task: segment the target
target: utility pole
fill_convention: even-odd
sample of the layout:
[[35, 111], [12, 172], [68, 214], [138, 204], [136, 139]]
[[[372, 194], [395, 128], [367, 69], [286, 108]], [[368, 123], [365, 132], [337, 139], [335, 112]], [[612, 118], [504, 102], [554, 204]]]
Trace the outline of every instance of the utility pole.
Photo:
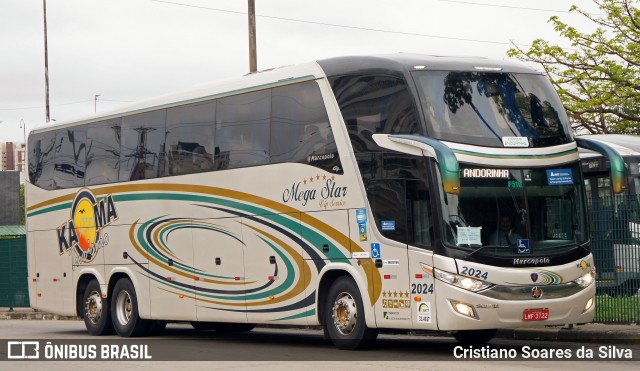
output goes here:
[[46, 119], [46, 123], [50, 123], [50, 117], [49, 96], [49, 88], [48, 65], [48, 56], [47, 33], [47, 28], [46, 5], [46, 0], [43, 0], [44, 24], [44, 36], [45, 58], [45, 95]]
[[256, 37], [255, 14], [255, 0], [248, 0], [248, 9], [249, 47], [249, 55], [250, 73], [254, 73], [257, 72]]

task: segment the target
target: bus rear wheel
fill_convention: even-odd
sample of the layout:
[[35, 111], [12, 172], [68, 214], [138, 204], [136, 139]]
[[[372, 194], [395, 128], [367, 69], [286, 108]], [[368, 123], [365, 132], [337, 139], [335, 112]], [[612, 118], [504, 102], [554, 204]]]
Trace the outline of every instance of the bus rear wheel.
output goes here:
[[484, 344], [490, 341], [494, 337], [497, 332], [497, 329], [488, 329], [486, 330], [463, 330], [453, 333], [453, 337], [459, 342], [463, 344], [470, 345], [479, 345]]
[[377, 330], [368, 328], [366, 324], [364, 308], [359, 290], [355, 282], [350, 277], [344, 276], [337, 279], [331, 287], [328, 293], [326, 304], [324, 311], [324, 325], [329, 336], [335, 346], [341, 349], [349, 350], [364, 349], [370, 347], [374, 342], [378, 334]]
[[102, 296], [100, 286], [97, 280], [93, 279], [88, 284], [85, 290], [83, 297], [82, 317], [88, 332], [93, 335], [98, 336], [113, 334], [114, 330], [110, 315], [109, 300]]
[[111, 315], [116, 332], [123, 337], [139, 337], [147, 334], [151, 325], [151, 321], [140, 318], [138, 310], [137, 297], [133, 285], [129, 279], [124, 278], [117, 281], [113, 291], [111, 303]]

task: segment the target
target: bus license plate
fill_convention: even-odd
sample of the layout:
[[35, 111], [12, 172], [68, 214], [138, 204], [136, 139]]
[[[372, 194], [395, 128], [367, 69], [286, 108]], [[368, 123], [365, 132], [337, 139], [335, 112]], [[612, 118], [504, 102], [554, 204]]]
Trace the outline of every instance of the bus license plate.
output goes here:
[[528, 309], [523, 311], [523, 321], [543, 321], [548, 319], [549, 317], [549, 309]]

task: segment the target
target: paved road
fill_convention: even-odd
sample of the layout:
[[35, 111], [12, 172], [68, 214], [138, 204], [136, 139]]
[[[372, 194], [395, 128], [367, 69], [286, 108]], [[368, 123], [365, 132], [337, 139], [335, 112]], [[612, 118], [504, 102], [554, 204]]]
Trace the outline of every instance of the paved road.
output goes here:
[[[123, 340], [117, 336], [101, 337], [92, 337], [85, 332], [83, 323], [79, 321], [27, 321], [9, 320], [0, 322], [0, 338], [13, 340], [28, 339], [40, 339], [41, 351], [47, 339], [54, 339], [53, 343], [63, 348], [64, 344], [86, 345], [91, 344], [100, 347], [105, 343], [118, 345], [122, 343], [148, 345], [149, 353], [155, 360], [174, 360], [178, 362], [166, 362], [144, 361], [115, 363], [102, 361], [85, 364], [96, 370], [132, 369], [174, 370], [209, 369], [224, 369], [228, 368], [270, 370], [295, 369], [342, 369], [346, 367], [354, 370], [373, 369], [478, 370], [521, 370], [538, 369], [555, 370], [559, 369], [583, 371], [588, 368], [627, 369], [640, 366], [640, 344], [588, 344], [506, 340], [495, 339], [487, 350], [508, 355], [502, 360], [481, 358], [465, 362], [454, 357], [470, 350], [482, 351], [482, 347], [462, 347], [450, 337], [417, 336], [382, 334], [373, 350], [358, 352], [340, 351], [323, 341], [321, 332], [310, 330], [276, 329], [259, 328], [242, 336], [224, 336], [213, 331], [195, 332], [187, 325], [169, 325], [164, 336], [159, 337]], [[56, 361], [33, 362], [29, 361], [13, 362], [1, 361], [0, 369], [25, 371], [45, 367], [51, 371], [64, 370], [81, 364]], [[628, 350], [635, 360], [628, 362], [611, 362], [610, 356], [625, 356]], [[576, 355], [583, 348], [593, 350], [593, 359], [581, 360]], [[0, 359], [7, 359], [6, 339], [0, 347]], [[540, 357], [553, 356], [551, 361], [524, 359], [527, 355]], [[571, 355], [571, 361], [559, 360], [558, 354]], [[508, 358], [509, 354], [516, 354], [516, 359]], [[204, 364], [190, 360], [207, 360]]]

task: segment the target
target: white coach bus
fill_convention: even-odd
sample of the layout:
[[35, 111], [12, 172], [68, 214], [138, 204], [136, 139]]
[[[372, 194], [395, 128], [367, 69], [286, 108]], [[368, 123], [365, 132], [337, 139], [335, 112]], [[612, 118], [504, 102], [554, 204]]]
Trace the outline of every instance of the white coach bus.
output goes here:
[[450, 58], [400, 54], [391, 56], [341, 57], [253, 74], [227, 82], [32, 131], [28, 141], [27, 213], [30, 298], [33, 308], [63, 315], [82, 315], [89, 333], [142, 336], [158, 330], [167, 322], [187, 321], [197, 328], [247, 332], [256, 324], [321, 325], [338, 348], [353, 349], [371, 345], [379, 329], [450, 330], [459, 341], [481, 343], [490, 340], [498, 328], [590, 322], [594, 316], [595, 272], [585, 220], [585, 194], [577, 147], [560, 100], [543, 74], [514, 64], [477, 58]]

